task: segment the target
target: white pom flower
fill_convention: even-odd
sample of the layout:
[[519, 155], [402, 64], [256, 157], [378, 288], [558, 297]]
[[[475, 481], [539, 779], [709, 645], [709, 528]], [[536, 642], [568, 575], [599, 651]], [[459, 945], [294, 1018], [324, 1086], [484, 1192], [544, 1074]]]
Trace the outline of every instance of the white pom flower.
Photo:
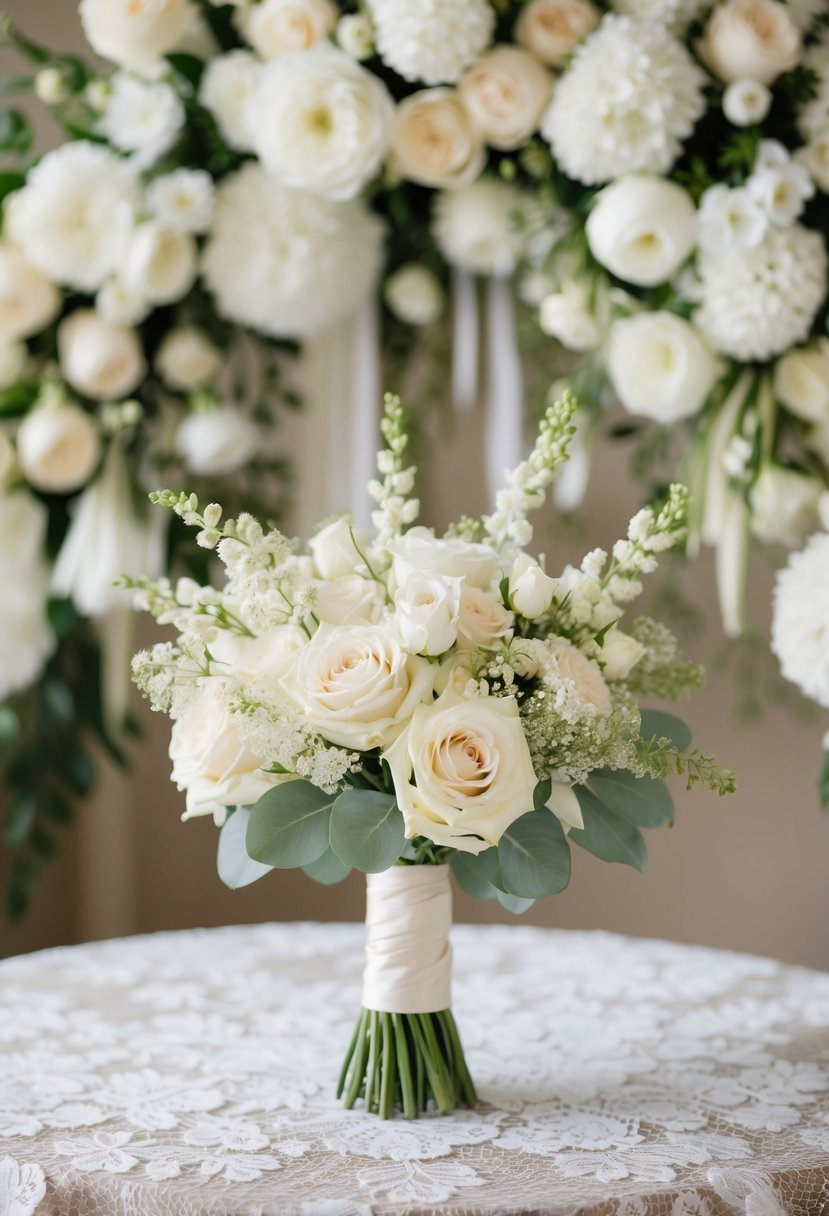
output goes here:
[[481, 55], [491, 42], [495, 21], [494, 9], [486, 0], [369, 0], [369, 10], [374, 23], [377, 49], [383, 61], [406, 80], [423, 82], [428, 85], [455, 83], [465, 68]]
[[31, 336], [41, 331], [53, 320], [60, 308], [60, 296], [53, 283], [18, 250], [5, 246], [0, 246], [0, 339], [6, 343]]
[[241, 411], [230, 406], [202, 410], [188, 415], [179, 426], [176, 437], [176, 447], [191, 472], [198, 475], [217, 476], [229, 474], [241, 468], [249, 462], [261, 447], [262, 435], [256, 423]]
[[140, 203], [139, 182], [134, 170], [109, 149], [84, 141], [74, 141], [47, 154], [29, 174], [26, 186], [6, 203], [7, 235], [22, 248], [27, 258], [51, 280], [87, 292], [95, 291], [118, 267]]
[[288, 51], [308, 49], [323, 39], [334, 30], [338, 13], [333, 0], [261, 0], [256, 4], [241, 6], [237, 11], [237, 22], [244, 36], [261, 58], [268, 59]]
[[763, 239], [769, 227], [768, 218], [763, 209], [745, 187], [730, 189], [725, 184], [718, 184], [705, 191], [701, 198], [698, 214], [699, 233], [698, 238], [699, 247], [704, 252], [715, 256], [735, 254], [756, 247]]
[[192, 236], [164, 226], [156, 220], [147, 220], [136, 228], [127, 248], [121, 275], [123, 283], [127, 288], [155, 305], [169, 304], [181, 299], [191, 288], [197, 273], [197, 248]]
[[581, 352], [596, 349], [601, 341], [601, 330], [592, 310], [588, 284], [577, 280], [569, 280], [563, 284], [561, 290], [548, 294], [539, 303], [539, 325], [543, 332], [557, 339], [566, 349]]
[[252, 106], [255, 117], [251, 120], [257, 152], [265, 168], [283, 185], [309, 190], [326, 198], [340, 200], [354, 198], [379, 169], [386, 151], [388, 130], [395, 107], [383, 82], [341, 51], [327, 44], [279, 56], [265, 67]]
[[617, 321], [612, 328], [607, 355], [608, 373], [621, 402], [629, 413], [649, 417], [666, 426], [694, 414], [701, 408], [721, 372], [719, 363], [693, 326], [675, 314], [657, 311], [644, 313]]
[[608, 181], [627, 172], [666, 174], [705, 108], [703, 91], [706, 77], [683, 46], [660, 25], [611, 14], [605, 17], [597, 30], [576, 49], [570, 68], [558, 83], [551, 103], [541, 122], [541, 134], [547, 139], [561, 168], [572, 178], [589, 185]]
[[134, 65], [157, 59], [173, 49], [188, 30], [194, 19], [197, 11], [190, 0], [81, 0], [79, 9], [85, 35], [92, 47], [98, 54], [119, 64]]
[[643, 21], [660, 23], [676, 35], [682, 36], [691, 23], [706, 6], [708, 0], [611, 0], [611, 6], [614, 11]]
[[370, 57], [374, 52], [374, 32], [371, 22], [365, 14], [346, 14], [339, 19], [336, 28], [337, 43], [342, 50], [354, 59], [359, 61]]
[[497, 179], [485, 178], [465, 187], [440, 193], [435, 202], [433, 228], [438, 247], [451, 264], [478, 274], [504, 276], [512, 274], [526, 245], [526, 219], [528, 208], [527, 199], [518, 189]]
[[165, 226], [183, 233], [204, 233], [210, 228], [214, 207], [214, 190], [212, 176], [203, 170], [178, 169], [152, 181], [147, 188], [146, 201], [151, 213]]
[[772, 101], [772, 91], [765, 85], [751, 79], [740, 79], [729, 84], [723, 95], [723, 111], [727, 120], [735, 126], [742, 127], [753, 125], [762, 122], [769, 112]]
[[798, 686], [804, 693], [825, 707], [829, 707], [829, 563], [829, 534], [819, 534], [811, 537], [804, 550], [791, 556], [786, 568], [778, 573], [775, 588], [771, 648], [780, 661], [783, 675]]
[[593, 256], [617, 277], [639, 286], [652, 286], [667, 281], [688, 258], [696, 242], [697, 215], [692, 198], [680, 185], [662, 178], [639, 174], [624, 174], [600, 192], [586, 223], [586, 236]]
[[391, 312], [406, 324], [417, 326], [433, 324], [440, 316], [443, 309], [444, 299], [441, 285], [434, 273], [426, 267], [416, 263], [407, 263], [387, 279], [384, 288], [384, 298]]
[[817, 312], [826, 294], [827, 254], [823, 238], [818, 232], [795, 224], [785, 229], [773, 227], [755, 248], [724, 256], [704, 253], [698, 259], [701, 304], [694, 314], [695, 324], [716, 350], [741, 361], [766, 360], [806, 340]]
[[182, 326], [168, 331], [160, 345], [155, 358], [155, 370], [167, 386], [178, 392], [195, 392], [211, 385], [219, 374], [222, 362], [221, 353], [201, 329]]
[[135, 167], [142, 169], [149, 168], [172, 146], [185, 121], [184, 106], [172, 87], [166, 83], [143, 80], [123, 72], [117, 72], [112, 78], [106, 107], [98, 123], [98, 128], [116, 148], [132, 154]]
[[258, 88], [263, 66], [254, 54], [241, 50], [234, 50], [227, 54], [218, 56], [208, 64], [201, 82], [199, 98], [201, 103], [213, 116], [223, 137], [232, 149], [243, 152], [252, 151], [254, 146], [253, 131], [250, 118], [250, 104]]
[[46, 508], [27, 492], [20, 490], [13, 493], [0, 495], [0, 534], [5, 538], [0, 553], [0, 577], [4, 590], [0, 602], [0, 700], [34, 682], [54, 647], [55, 639], [49, 624], [46, 609], [49, 575], [44, 553], [47, 518]]
[[374, 288], [382, 260], [383, 225], [358, 201], [337, 204], [279, 185], [258, 165], [250, 162], [221, 183], [217, 191], [216, 218], [203, 260], [203, 276], [222, 316], [272, 335], [305, 337], [354, 312]]

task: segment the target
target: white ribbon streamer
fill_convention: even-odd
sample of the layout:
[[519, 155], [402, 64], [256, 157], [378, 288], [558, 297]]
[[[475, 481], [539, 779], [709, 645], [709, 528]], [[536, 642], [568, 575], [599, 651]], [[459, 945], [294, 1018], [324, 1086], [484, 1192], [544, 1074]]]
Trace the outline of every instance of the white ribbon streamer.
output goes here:
[[493, 276], [488, 280], [486, 293], [487, 377], [485, 437], [485, 462], [488, 488], [491, 501], [503, 484], [505, 470], [515, 468], [523, 458], [523, 377], [517, 342], [513, 292], [511, 280]]
[[452, 399], [455, 410], [465, 412], [475, 407], [478, 394], [479, 326], [477, 288], [474, 276], [468, 271], [454, 269], [452, 279], [453, 331], [452, 336]]
[[452, 906], [448, 865], [393, 866], [385, 872], [367, 875], [366, 952], [362, 1004], [365, 1009], [395, 1013], [425, 1013], [442, 1011], [451, 1007], [451, 947], [448, 940], [452, 916]]
[[[381, 386], [379, 312], [376, 297], [373, 292], [355, 317], [353, 324], [353, 359], [351, 389], [351, 433], [352, 447], [350, 464], [352, 485], [350, 502], [357, 528], [370, 529], [372, 505], [366, 486], [377, 475], [375, 463], [379, 434]], [[332, 446], [336, 447], [338, 440], [338, 429], [331, 421]]]

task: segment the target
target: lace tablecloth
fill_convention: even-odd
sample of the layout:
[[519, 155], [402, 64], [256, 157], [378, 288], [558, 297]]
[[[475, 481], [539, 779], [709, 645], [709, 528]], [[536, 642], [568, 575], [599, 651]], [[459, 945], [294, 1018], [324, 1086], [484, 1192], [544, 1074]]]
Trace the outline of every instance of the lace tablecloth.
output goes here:
[[829, 976], [734, 954], [594, 933], [551, 932], [525, 926], [455, 927], [455, 1009], [483, 1104], [472, 1112], [405, 1123], [342, 1110], [331, 1092], [360, 1001], [362, 926], [294, 924], [165, 934], [52, 951], [0, 963], [0, 1216], [396, 1216], [403, 1213], [697, 1216], [829, 1213]]

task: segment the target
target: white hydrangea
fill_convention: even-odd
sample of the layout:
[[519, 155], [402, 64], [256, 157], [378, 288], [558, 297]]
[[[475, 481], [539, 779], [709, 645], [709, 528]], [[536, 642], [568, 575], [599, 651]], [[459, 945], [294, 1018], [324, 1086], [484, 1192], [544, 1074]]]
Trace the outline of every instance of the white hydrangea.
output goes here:
[[780, 662], [783, 675], [798, 686], [807, 695], [829, 709], [829, 556], [829, 534], [821, 533], [812, 537], [803, 551], [792, 555], [786, 567], [778, 573], [775, 587], [772, 632], [772, 649]]
[[771, 227], [762, 241], [753, 248], [726, 255], [701, 254], [698, 260], [700, 306], [694, 313], [694, 323], [718, 352], [743, 361], [766, 360], [806, 340], [816, 313], [826, 295], [827, 253], [823, 238], [819, 232], [794, 224], [788, 228]]
[[213, 179], [207, 171], [182, 168], [157, 178], [147, 187], [146, 201], [151, 213], [167, 227], [183, 233], [202, 233], [208, 230], [212, 221], [214, 206], [214, 192]]
[[615, 12], [648, 22], [658, 22], [675, 34], [682, 35], [691, 23], [706, 6], [708, 0], [611, 0], [611, 7]]
[[466, 67], [476, 60], [491, 42], [495, 23], [494, 8], [485, 0], [369, 0], [369, 10], [374, 23], [376, 47], [383, 61], [407, 81], [421, 81], [428, 85], [455, 83]]
[[53, 281], [87, 292], [95, 291], [116, 271], [128, 240], [141, 199], [139, 180], [134, 170], [107, 148], [82, 140], [67, 143], [44, 156], [28, 177], [26, 186], [6, 203], [6, 233], [36, 266]]
[[111, 79], [106, 108], [99, 121], [98, 128], [117, 149], [132, 154], [134, 164], [141, 169], [149, 168], [172, 146], [185, 121], [184, 106], [172, 87], [164, 82], [143, 80], [124, 72], [116, 72]]
[[4, 589], [0, 602], [0, 700], [31, 683], [37, 676], [54, 647], [54, 636], [48, 622], [46, 610], [49, 574], [44, 552], [47, 517], [46, 509], [28, 492], [21, 490], [0, 495], [0, 532], [4, 538], [0, 556], [0, 575]]
[[551, 103], [542, 120], [541, 133], [550, 144], [560, 166], [570, 177], [589, 185], [602, 183], [629, 172], [664, 174], [669, 170], [705, 108], [704, 89], [706, 77], [682, 44], [659, 23], [639, 21], [627, 16], [611, 14], [605, 17], [596, 31], [576, 49], [571, 66], [558, 83]]
[[468, 186], [439, 193], [436, 198], [433, 224], [434, 234], [439, 248], [449, 263], [477, 274], [507, 276], [513, 273], [526, 245], [530, 217], [528, 199], [515, 187], [495, 178], [482, 178]]
[[216, 299], [218, 311], [226, 318], [276, 336], [305, 337], [352, 313], [371, 292], [381, 268], [383, 228], [379, 221], [369, 213], [361, 201], [334, 203], [275, 183], [258, 164], [251, 162], [222, 182], [217, 191], [215, 223], [203, 258], [203, 278]]

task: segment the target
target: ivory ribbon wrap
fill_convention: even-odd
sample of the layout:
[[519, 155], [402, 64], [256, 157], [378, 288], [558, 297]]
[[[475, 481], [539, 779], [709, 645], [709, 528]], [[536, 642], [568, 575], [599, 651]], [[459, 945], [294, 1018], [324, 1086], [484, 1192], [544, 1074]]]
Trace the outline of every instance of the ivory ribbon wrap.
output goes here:
[[448, 940], [452, 916], [452, 905], [448, 865], [418, 865], [414, 866], [393, 866], [385, 872], [367, 875], [366, 952], [362, 1004], [365, 1009], [395, 1013], [430, 1013], [448, 1009], [451, 1004], [451, 947]]

